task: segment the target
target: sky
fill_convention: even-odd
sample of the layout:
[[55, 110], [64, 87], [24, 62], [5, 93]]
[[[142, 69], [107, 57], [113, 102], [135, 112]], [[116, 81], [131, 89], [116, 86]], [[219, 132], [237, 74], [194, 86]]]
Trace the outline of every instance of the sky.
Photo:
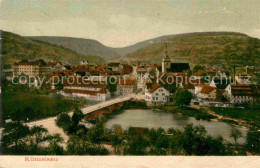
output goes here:
[[122, 47], [134, 44], [141, 41], [165, 35], [193, 32], [216, 31], [231, 31], [244, 33], [256, 38], [260, 38], [260, 0], [148, 0], [68, 0], [0, 0], [0, 29], [26, 36], [59, 36], [84, 38], [97, 40], [105, 45], [112, 47]]

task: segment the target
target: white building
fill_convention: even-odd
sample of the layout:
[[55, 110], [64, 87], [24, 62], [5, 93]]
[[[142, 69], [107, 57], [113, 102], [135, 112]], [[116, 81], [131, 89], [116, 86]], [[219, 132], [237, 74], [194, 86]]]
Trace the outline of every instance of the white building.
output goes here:
[[80, 62], [80, 65], [88, 65], [89, 64], [88, 60], [84, 60]]
[[112, 71], [119, 71], [123, 69], [123, 67], [120, 63], [114, 62], [112, 62], [107, 65]]
[[230, 103], [236, 104], [240, 104], [252, 102], [254, 101], [254, 94], [257, 94], [252, 88], [249, 84], [230, 84], [226, 87], [225, 92], [226, 90], [225, 95], [230, 101]]
[[217, 97], [217, 91], [216, 87], [212, 87], [207, 85], [204, 85], [201, 89], [197, 96], [199, 99], [204, 100], [215, 101]]
[[105, 87], [105, 83], [99, 82], [101, 83], [91, 81], [87, 81], [79, 80], [78, 79], [73, 82], [70, 82], [66, 80], [63, 81], [63, 89], [60, 93], [65, 96], [71, 96], [84, 97], [85, 99], [97, 101], [104, 101], [108, 99], [110, 94], [106, 91]]
[[50, 72], [50, 68], [43, 60], [41, 61], [24, 62], [22, 61], [14, 64], [13, 68], [15, 76], [16, 75], [21, 75], [23, 74], [29, 76], [35, 76], [44, 75]]
[[162, 86], [160, 84], [154, 83], [151, 88], [152, 89], [146, 89], [145, 92], [145, 101], [149, 104], [164, 104], [168, 102], [169, 102], [170, 98], [170, 92], [167, 90]]

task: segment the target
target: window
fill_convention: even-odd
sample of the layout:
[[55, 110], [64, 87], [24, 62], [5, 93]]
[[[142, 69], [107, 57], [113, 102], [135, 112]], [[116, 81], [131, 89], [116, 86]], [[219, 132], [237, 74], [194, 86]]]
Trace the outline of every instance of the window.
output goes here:
[[162, 93], [162, 96], [165, 96], [165, 93]]
[[158, 100], [158, 97], [156, 97], [156, 100]]

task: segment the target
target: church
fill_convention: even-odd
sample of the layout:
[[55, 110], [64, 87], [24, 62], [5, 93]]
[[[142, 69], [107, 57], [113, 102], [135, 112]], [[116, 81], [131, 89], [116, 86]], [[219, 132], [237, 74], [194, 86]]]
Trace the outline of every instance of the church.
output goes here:
[[162, 71], [163, 75], [165, 73], [183, 73], [183, 71], [191, 70], [190, 69], [189, 63], [176, 63], [172, 62], [169, 56], [167, 49], [167, 44], [166, 42], [165, 58], [163, 58], [162, 63]]

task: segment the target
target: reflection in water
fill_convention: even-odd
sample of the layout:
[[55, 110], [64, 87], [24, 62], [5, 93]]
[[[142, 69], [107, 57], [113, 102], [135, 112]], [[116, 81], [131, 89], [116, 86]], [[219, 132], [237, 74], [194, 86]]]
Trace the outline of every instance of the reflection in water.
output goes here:
[[188, 124], [194, 123], [192, 124], [195, 125], [203, 125], [207, 131], [211, 136], [216, 136], [220, 135], [230, 142], [234, 143], [234, 139], [230, 137], [230, 134], [232, 130], [236, 129], [242, 132], [243, 138], [238, 138], [238, 143], [245, 143], [245, 139], [248, 128], [239, 128], [231, 126], [226, 123], [222, 122], [216, 122], [210, 121], [196, 120], [195, 118], [186, 116], [179, 114], [174, 114], [161, 111], [148, 110], [136, 109], [132, 109], [130, 110], [126, 110], [110, 119], [107, 121], [106, 126], [108, 128], [112, 128], [115, 124], [121, 125], [123, 129], [127, 129], [131, 126], [135, 127], [158, 128], [160, 127], [166, 129], [171, 128], [183, 130], [183, 126], [184, 127]]

